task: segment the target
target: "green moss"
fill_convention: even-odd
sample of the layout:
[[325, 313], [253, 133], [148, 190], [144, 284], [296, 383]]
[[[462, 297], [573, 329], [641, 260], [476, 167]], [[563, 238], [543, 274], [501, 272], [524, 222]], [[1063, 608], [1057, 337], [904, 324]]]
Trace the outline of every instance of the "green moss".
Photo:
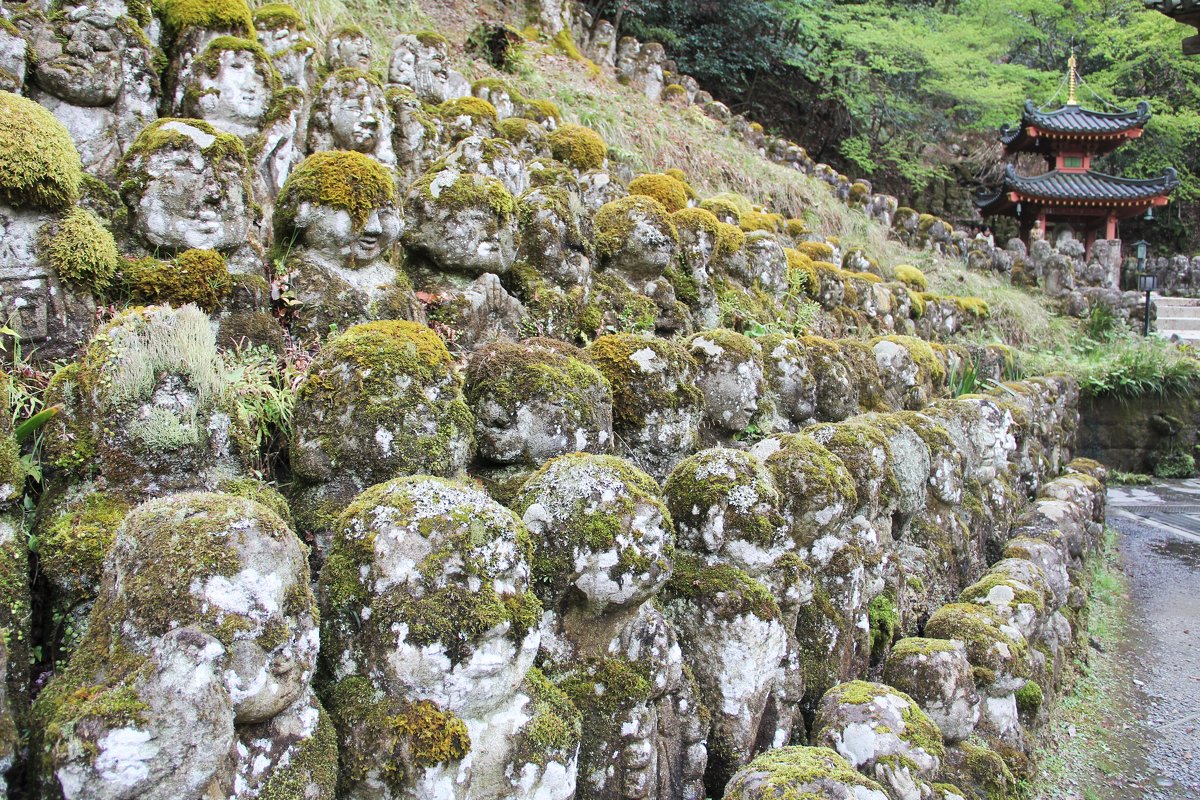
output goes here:
[[152, 7], [163, 23], [164, 29], [173, 38], [192, 28], [228, 32], [236, 35], [252, 37], [254, 33], [252, 14], [244, 0], [153, 0]]
[[[319, 712], [317, 727], [312, 736], [304, 741], [288, 763], [273, 770], [257, 796], [261, 800], [293, 800], [304, 797], [308, 800], [333, 800], [338, 776], [338, 748], [336, 728], [323, 708]], [[312, 794], [312, 787], [316, 787], [317, 794]]]
[[899, 631], [900, 621], [899, 613], [892, 597], [886, 593], [878, 595], [872, 599], [868, 606], [868, 616], [870, 632], [870, 645], [872, 656], [877, 659], [881, 657], [883, 652], [892, 642]]
[[290, 5], [279, 3], [268, 3], [253, 10], [253, 22], [256, 28], [269, 29], [287, 28], [291, 30], [300, 31], [306, 30], [306, 25], [299, 11]]
[[814, 262], [832, 263], [834, 251], [833, 247], [823, 242], [808, 241], [798, 243], [795, 249], [806, 256]]
[[962, 771], [967, 779], [961, 783], [977, 787], [981, 790], [986, 800], [1006, 800], [1014, 795], [1017, 785], [1015, 778], [1002, 757], [991, 749], [968, 741], [960, 743], [959, 747], [964, 755]]
[[907, 637], [899, 640], [893, 646], [889, 658], [890, 663], [893, 659], [901, 660], [911, 657], [930, 656], [943, 652], [954, 652], [957, 648], [952, 640], [917, 637]]
[[1006, 673], [1019, 677], [1027, 677], [1030, 673], [1028, 661], [1028, 649], [1026, 643], [1010, 637], [1000, 629], [1008, 624], [1000, 617], [988, 609], [970, 604], [955, 603], [943, 606], [931, 616], [924, 629], [924, 634], [929, 638], [956, 639], [965, 643], [969, 660], [973, 667], [991, 672], [991, 679], [980, 681], [981, 686], [994, 682], [997, 671], [1004, 669]]
[[[884, 795], [880, 785], [859, 773], [844, 759], [830, 748], [792, 746], [770, 750], [754, 759], [740, 774], [750, 776], [754, 786], [754, 797], [775, 800], [816, 800], [829, 795], [823, 787], [840, 784], [848, 788], [849, 796], [855, 795], [855, 787]], [[739, 779], [735, 777], [724, 795], [725, 800], [745, 800], [748, 796]]]
[[435, 31], [430, 30], [416, 31], [412, 35], [423, 45], [427, 47], [438, 48], [449, 48], [449, 41], [441, 34]]
[[693, 310], [698, 309], [701, 301], [700, 284], [696, 279], [678, 264], [673, 264], [664, 271], [663, 275], [674, 290], [677, 300]]
[[914, 266], [903, 264], [896, 266], [893, 270], [894, 278], [903, 283], [910, 289], [920, 292], [926, 291], [928, 287], [928, 281], [923, 272]]
[[439, 117], [448, 122], [453, 122], [463, 116], [469, 117], [474, 125], [486, 123], [493, 125], [497, 122], [498, 116], [495, 107], [488, 101], [475, 97], [464, 97], [445, 101], [435, 108], [435, 112]]
[[21, 448], [10, 435], [0, 435], [0, 488], [4, 489], [4, 493], [0, 495], [0, 502], [6, 503], [11, 500], [16, 499], [23, 493], [27, 471], [21, 457]]
[[120, 259], [113, 236], [90, 211], [80, 208], [72, 208], [53, 230], [49, 227], [44, 228], [39, 243], [46, 257], [58, 276], [66, 283], [94, 294], [102, 294], [109, 285], [115, 275]]
[[420, 196], [442, 208], [452, 210], [488, 208], [498, 217], [511, 218], [517, 214], [517, 201], [498, 179], [475, 173], [461, 173], [452, 184], [441, 186], [435, 198], [433, 191], [433, 183], [441, 173], [435, 169], [428, 172], [413, 185], [412, 191], [418, 192]]
[[57, 586], [65, 587], [76, 585], [81, 594], [88, 594], [99, 586], [104, 560], [112, 546], [116, 531], [131, 508], [131, 504], [115, 495], [99, 491], [88, 493], [80, 504], [69, 504], [52, 518], [40, 532], [38, 554], [40, 566]]
[[1013, 603], [1032, 605], [1040, 615], [1045, 609], [1044, 599], [1040, 593], [1018, 583], [1010, 577], [1000, 572], [989, 572], [978, 581], [964, 589], [958, 597], [960, 603], [973, 603], [987, 607], [991, 606], [985, 601], [994, 588], [1002, 586], [1013, 590]]
[[714, 256], [721, 257], [731, 256], [741, 250], [745, 242], [745, 233], [738, 227], [722, 222], [708, 210], [701, 208], [683, 208], [671, 214], [671, 219], [678, 230], [701, 231], [709, 236], [714, 244]]
[[596, 254], [602, 260], [612, 258], [618, 255], [625, 246], [628, 238], [639, 220], [648, 222], [678, 243], [678, 233], [665, 207], [652, 197], [641, 195], [633, 195], [606, 203], [597, 211], [594, 220]]
[[607, 153], [607, 146], [599, 134], [589, 128], [577, 125], [568, 124], [559, 127], [547, 137], [554, 158], [580, 170], [590, 170], [603, 168]]
[[880, 341], [887, 341], [899, 345], [904, 348], [917, 366], [919, 371], [919, 381], [931, 383], [935, 388], [943, 384], [946, 379], [947, 375], [943, 362], [938, 357], [930, 343], [917, 337], [900, 335], [890, 335], [871, 340], [873, 345]]
[[1035, 681], [1029, 679], [1016, 693], [1016, 700], [1019, 712], [1026, 720], [1032, 720], [1036, 718], [1044, 700], [1044, 695], [1041, 686]]
[[[645, 534], [638, 522], [647, 507], [658, 511], [666, 528], [672, 527], [669, 512], [659, 499], [659, 488], [654, 479], [619, 457], [575, 453], [548, 460], [522, 487], [512, 505], [518, 515], [524, 515], [533, 504], [553, 500], [559, 507], [555, 514], [556, 525], [534, 541], [532, 566], [538, 595], [548, 605], [554, 604], [565, 590], [581, 554], [620, 550], [620, 557], [609, 569], [614, 576], [629, 572], [668, 571], [669, 565], [662, 559], [671, 554], [668, 543], [662, 558], [643, 552], [641, 547]], [[605, 492], [594, 491], [565, 492], [562, 482], [576, 479], [603, 484]]]
[[79, 197], [83, 173], [80, 158], [69, 133], [47, 109], [32, 101], [8, 92], [0, 92], [0, 201], [18, 207], [30, 205], [56, 209], [72, 206]]
[[767, 621], [778, 619], [780, 614], [778, 606], [767, 588], [744, 571], [729, 564], [708, 565], [696, 554], [680, 551], [675, 554], [673, 573], [665, 589], [668, 597], [681, 598], [700, 605], [708, 613], [713, 613], [718, 620], [731, 621], [748, 614]]
[[946, 296], [942, 299], [953, 301], [960, 313], [973, 319], [987, 319], [990, 315], [990, 307], [986, 301], [977, 297], [968, 297]]
[[571, 348], [553, 340], [528, 340], [521, 343], [499, 342], [476, 352], [469, 364], [466, 392], [467, 401], [474, 406], [487, 398], [497, 403], [515, 418], [518, 407], [535, 397], [552, 398], [555, 405], [569, 411], [573, 426], [591, 425], [597, 400], [608, 393], [608, 382], [595, 368], [576, 357]]
[[527, 674], [522, 688], [530, 698], [530, 702], [523, 711], [529, 719], [521, 730], [518, 747], [513, 763], [536, 763], [544, 765], [552, 758], [564, 763], [574, 755], [582, 737], [582, 715], [567, 695], [547, 678], [538, 667], [532, 667]]
[[674, 100], [686, 99], [687, 91], [681, 84], [669, 84], [663, 88], [661, 96], [663, 100], [668, 102]]
[[282, 241], [291, 241], [295, 234], [296, 216], [302, 203], [312, 203], [349, 211], [355, 231], [361, 230], [374, 210], [394, 203], [396, 199], [394, 179], [390, 170], [371, 157], [358, 152], [342, 151], [323, 151], [309, 156], [291, 172], [284, 185], [275, 212], [275, 228]]
[[253, 501], [264, 505], [273, 511], [291, 527], [293, 527], [291, 512], [286, 498], [271, 486], [257, 479], [249, 477], [228, 477], [217, 482], [216, 491]]
[[653, 690], [651, 682], [637, 664], [621, 659], [581, 659], [571, 665], [570, 671], [552, 674], [554, 681], [580, 713], [582, 721], [582, 738], [579, 756], [579, 764], [596, 765], [605, 763], [613, 746], [619, 746], [621, 725], [634, 708], [649, 701]]
[[561, 112], [557, 105], [551, 101], [542, 99], [534, 99], [524, 98], [520, 105], [519, 112], [522, 117], [538, 123], [547, 123], [552, 122], [556, 124], [560, 122], [562, 118]]
[[[899, 485], [891, 466], [894, 459], [890, 443], [885, 432], [875, 425], [851, 420], [835, 424], [815, 426], [805, 431], [824, 444], [827, 450], [838, 457], [854, 477], [860, 503], [869, 500], [865, 494], [870, 486], [871, 498], [885, 503], [899, 493]], [[879, 488], [877, 497], [873, 488], [877, 483]]]
[[784, 217], [780, 214], [762, 211], [755, 209], [741, 215], [740, 224], [741, 229], [746, 232], [761, 231], [774, 233], [779, 231], [784, 222]]
[[222, 36], [214, 39], [206, 45], [205, 49], [193, 62], [193, 68], [203, 72], [211, 77], [217, 77], [221, 68], [221, 57], [224, 52], [247, 53], [252, 56], [255, 64], [255, 71], [272, 90], [282, 87], [282, 80], [273, 67], [271, 59], [263, 47], [257, 41], [231, 36]]
[[545, 138], [544, 130], [535, 121], [519, 117], [510, 117], [498, 122], [496, 126], [497, 132], [500, 137], [514, 144], [522, 144], [526, 142], [536, 142]]
[[753, 209], [749, 202], [742, 196], [729, 193], [723, 193], [701, 201], [699, 207], [710, 212], [723, 222], [734, 225], [741, 229], [741, 222], [743, 214], [750, 214]]
[[412, 769], [459, 761], [471, 751], [471, 740], [465, 723], [452, 712], [442, 710], [433, 701], [421, 700], [410, 703], [375, 689], [366, 677], [354, 676], [341, 680], [327, 695], [328, 708], [339, 736], [338, 796], [346, 796], [355, 786], [373, 775], [395, 791], [401, 791]]
[[[613, 387], [613, 411], [614, 427], [626, 430], [641, 428], [652, 411], [662, 409], [700, 408], [702, 396], [690, 379], [696, 365], [689, 354], [676, 343], [629, 334], [613, 334], [600, 337], [587, 348], [586, 354]], [[631, 357], [635, 354], [649, 349], [664, 368], [654, 373], [645, 373]], [[677, 386], [673, 380], [677, 377], [683, 379]]]
[[164, 262], [152, 257], [123, 260], [118, 283], [123, 292], [135, 302], [153, 304], [168, 303], [177, 307], [191, 302], [210, 313], [218, 309], [231, 290], [232, 282], [224, 256], [215, 251], [191, 249], [181, 253], [169, 262]]
[[[431, 402], [422, 387], [458, 380], [451, 370], [453, 360], [441, 339], [429, 328], [418, 323], [396, 320], [367, 323], [352, 327], [327, 343], [298, 390], [298, 404], [345, 414], [346, 397], [354, 397], [353, 422], [371, 431], [383, 427], [398, 432], [410, 424], [414, 409], [429, 414]], [[369, 472], [380, 471], [376, 481], [396, 472], [442, 474], [454, 471], [450, 441], [469, 437], [475, 423], [466, 402], [453, 391], [436, 406], [436, 426], [432, 429], [413, 430], [410, 436], [396, 437], [391, 453], [383, 463], [364, 465]], [[321, 432], [322, 449], [335, 466], [353, 461], [344, 448], [339, 425], [331, 425]]]
[[688, 199], [685, 185], [674, 178], [664, 174], [644, 174], [633, 179], [628, 186], [629, 195], [643, 195], [651, 197], [658, 201], [668, 212], [675, 212], [687, 207]]
[[746, 454], [726, 449], [710, 449], [689, 457], [675, 466], [664, 485], [663, 496], [682, 537], [685, 532], [695, 538], [708, 525], [711, 508], [721, 508], [723, 529], [728, 536], [766, 548], [779, 544], [783, 524], [777, 508], [780, 498], [769, 473], [761, 463]]

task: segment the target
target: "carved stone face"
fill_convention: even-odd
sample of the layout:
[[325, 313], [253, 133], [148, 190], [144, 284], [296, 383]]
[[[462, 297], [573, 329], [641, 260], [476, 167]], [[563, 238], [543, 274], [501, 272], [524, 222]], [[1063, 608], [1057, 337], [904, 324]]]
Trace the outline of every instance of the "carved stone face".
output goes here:
[[121, 87], [121, 53], [127, 44], [127, 36], [117, 28], [117, 20], [126, 13], [124, 3], [103, 1], [63, 5], [63, 18], [54, 24], [53, 31], [60, 47], [59, 53], [38, 63], [36, 74], [39, 85], [48, 92], [75, 105], [91, 107], [111, 105], [116, 100]]
[[193, 111], [197, 117], [203, 119], [228, 132], [243, 137], [255, 134], [266, 114], [271, 100], [272, 90], [263, 74], [265, 65], [259, 64], [253, 52], [242, 50], [225, 50], [219, 54], [219, 65], [214, 76], [202, 71], [194, 79], [198, 94]]
[[335, 70], [348, 67], [366, 71], [370, 69], [373, 59], [372, 45], [370, 39], [363, 35], [351, 34], [345, 34], [331, 38], [327, 45], [327, 65], [330, 70]]
[[305, 36], [303, 32], [284, 25], [274, 28], [264, 28], [256, 23], [256, 34], [258, 42], [270, 56], [275, 56], [299, 43]]
[[308, 255], [324, 263], [356, 269], [364, 267], [386, 256], [399, 237], [400, 222], [397, 210], [390, 206], [372, 210], [361, 230], [355, 230], [350, 213], [343, 209], [315, 204], [303, 204], [298, 215], [298, 224], [304, 227], [302, 246]]
[[249, 227], [249, 200], [242, 167], [235, 158], [216, 158], [203, 154], [202, 149], [212, 143], [215, 138], [185, 123], [173, 122], [167, 124], [193, 138], [199, 147], [182, 149], [164, 149], [150, 154], [142, 163], [139, 178], [145, 179], [145, 187], [136, 203], [131, 205], [133, 228], [150, 248], [158, 247], [173, 251], [191, 248], [221, 250], [232, 250], [246, 241]]
[[338, 86], [329, 101], [328, 120], [336, 148], [367, 153], [375, 151], [383, 135], [390, 136], [391, 128], [387, 119], [388, 111], [383, 93], [365, 80], [357, 80], [352, 91], [344, 86]]

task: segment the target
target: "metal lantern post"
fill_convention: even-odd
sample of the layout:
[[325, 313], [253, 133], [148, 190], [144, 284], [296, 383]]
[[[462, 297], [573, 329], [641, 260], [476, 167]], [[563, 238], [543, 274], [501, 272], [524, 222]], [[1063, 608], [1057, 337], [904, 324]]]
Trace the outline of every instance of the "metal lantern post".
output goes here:
[[1151, 293], [1157, 289], [1157, 275], [1146, 273], [1148, 242], [1140, 240], [1134, 244], [1136, 249], [1137, 261], [1137, 287], [1139, 291], [1145, 292], [1144, 327], [1144, 337], [1148, 337], [1150, 332], [1150, 313]]

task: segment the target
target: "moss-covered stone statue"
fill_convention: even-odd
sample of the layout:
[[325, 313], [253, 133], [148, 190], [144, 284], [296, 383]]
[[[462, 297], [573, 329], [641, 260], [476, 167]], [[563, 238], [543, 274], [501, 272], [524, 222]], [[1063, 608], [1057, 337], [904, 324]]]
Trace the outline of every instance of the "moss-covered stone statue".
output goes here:
[[702, 429], [703, 438], [710, 444], [732, 441], [733, 437], [750, 433], [766, 433], [770, 418], [766, 409], [762, 349], [753, 339], [726, 329], [714, 329], [693, 335], [687, 341], [689, 352], [697, 365], [696, 384], [704, 396], [705, 423]]
[[455, 477], [463, 472], [472, 454], [474, 418], [463, 396], [453, 360], [441, 339], [429, 327], [406, 321], [382, 321], [355, 326], [329, 341], [311, 366], [298, 391], [291, 456], [292, 471], [305, 485], [296, 513], [303, 530], [326, 536], [332, 532], [334, 521], [353, 497], [367, 487], [395, 476], [421, 474]]
[[155, 65], [156, 50], [142, 29], [149, 21], [146, 4], [111, 0], [70, 0], [59, 5], [46, 26], [40, 30], [33, 43], [32, 98], [50, 110], [68, 130], [80, 153], [86, 172], [110, 181], [124, 152], [131, 146], [138, 133], [156, 118], [161, 85]]
[[257, 40], [267, 53], [280, 77], [284, 86], [294, 87], [307, 94], [316, 84], [316, 58], [317, 46], [309, 34], [306, 23], [297, 9], [285, 3], [267, 3], [253, 10], [253, 21]]
[[627, 462], [611, 456], [572, 454], [551, 460], [523, 485], [513, 504], [532, 534], [534, 587], [547, 610], [541, 656], [544, 671], [576, 704], [583, 716], [583, 738], [579, 761], [578, 798], [618, 798], [663, 796], [702, 800], [706, 727], [693, 678], [684, 670], [676, 633], [653, 600], [671, 575], [674, 537], [669, 514], [657, 496], [657, 483]]
[[470, 97], [471, 93], [470, 83], [460, 74], [449, 67], [449, 42], [442, 36], [434, 32], [420, 32], [413, 34], [401, 34], [393, 40], [388, 69], [388, 82], [411, 89], [423, 102], [437, 104], [453, 99]]
[[68, 357], [86, 337], [95, 324], [95, 296], [102, 294], [112, 282], [120, 261], [112, 235], [93, 214], [74, 206], [79, 198], [83, 175], [79, 155], [67, 130], [44, 107], [9, 92], [0, 92], [0, 322], [17, 332], [24, 352], [37, 361]]
[[308, 151], [343, 150], [363, 153], [390, 167], [396, 165], [396, 155], [393, 148], [394, 125], [383, 86], [377, 77], [360, 69], [344, 68], [329, 74], [315, 96], [308, 125]]
[[196, 493], [150, 501], [131, 513], [118, 530], [86, 636], [69, 663], [42, 691], [33, 710], [32, 768], [45, 796], [66, 798], [285, 797], [331, 798], [336, 774], [336, 747], [332, 729], [310, 686], [317, 659], [316, 603], [310, 588], [305, 548], [279, 516], [256, 502], [222, 494]]
[[276, 92], [282, 87], [282, 82], [267, 53], [257, 41], [234, 37], [218, 37], [210, 42], [190, 66], [187, 74], [182, 77], [183, 96], [180, 111], [182, 116], [205, 120], [219, 130], [239, 137], [249, 145], [261, 132], [272, 106]]
[[565, 696], [532, 667], [540, 643], [541, 604], [532, 591], [530, 535], [519, 519], [479, 490], [435, 477], [402, 477], [368, 489], [354, 501], [341, 519], [320, 578], [325, 696], [340, 737], [339, 798], [478, 798], [541, 797], [562, 800], [575, 796], [579, 716]]
[[682, 346], [671, 341], [629, 334], [613, 334], [600, 337], [587, 348], [587, 355], [614, 388], [613, 410], [614, 432], [617, 438], [617, 452], [654, 476], [663, 478], [677, 462], [697, 449], [699, 441], [699, 428], [703, 413], [703, 396], [694, 384], [696, 369], [695, 362]]
[[306, 334], [328, 335], [331, 331], [373, 319], [409, 316], [408, 288], [395, 264], [394, 247], [402, 226], [395, 199], [394, 176], [390, 169], [365, 154], [349, 151], [325, 151], [308, 156], [289, 176], [276, 207], [274, 219], [276, 247], [287, 255], [282, 264], [289, 291], [297, 304], [292, 325]]
[[240, 139], [200, 119], [159, 119], [140, 133], [119, 167], [120, 194], [129, 214], [129, 231], [134, 246], [149, 255], [173, 255], [189, 249], [215, 250], [228, 257], [230, 272], [262, 275], [262, 258], [250, 242], [250, 231], [255, 216], [247, 153]]

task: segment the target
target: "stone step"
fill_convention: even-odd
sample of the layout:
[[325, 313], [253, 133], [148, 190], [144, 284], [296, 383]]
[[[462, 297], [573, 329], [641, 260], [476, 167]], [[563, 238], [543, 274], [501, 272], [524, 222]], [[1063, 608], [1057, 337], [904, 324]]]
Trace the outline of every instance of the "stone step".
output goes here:
[[1157, 327], [1164, 329], [1190, 331], [1200, 331], [1200, 318], [1165, 317], [1160, 315], [1157, 319]]
[[1157, 306], [1158, 318], [1200, 319], [1200, 308], [1172, 306], [1161, 306]]
[[1192, 331], [1170, 330], [1156, 329], [1153, 334], [1165, 339], [1170, 339], [1174, 336], [1184, 342], [1193, 344], [1200, 343], [1200, 331]]
[[1151, 298], [1159, 307], [1166, 306], [1174, 308], [1200, 308], [1200, 298], [1180, 297], [1165, 297], [1152, 295]]

